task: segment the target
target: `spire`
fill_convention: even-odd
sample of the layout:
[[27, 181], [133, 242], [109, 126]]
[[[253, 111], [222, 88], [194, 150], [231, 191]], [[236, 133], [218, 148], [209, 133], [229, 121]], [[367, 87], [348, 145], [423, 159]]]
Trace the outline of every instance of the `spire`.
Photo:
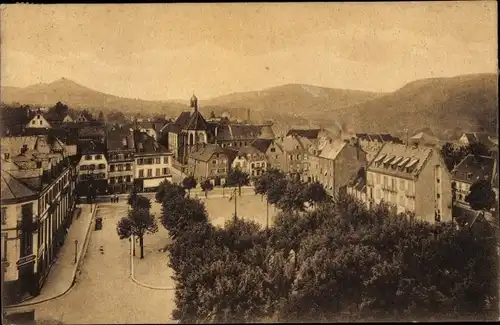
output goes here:
[[190, 100], [190, 107], [194, 108], [195, 111], [198, 111], [198, 100], [194, 93], [193, 94], [193, 95]]

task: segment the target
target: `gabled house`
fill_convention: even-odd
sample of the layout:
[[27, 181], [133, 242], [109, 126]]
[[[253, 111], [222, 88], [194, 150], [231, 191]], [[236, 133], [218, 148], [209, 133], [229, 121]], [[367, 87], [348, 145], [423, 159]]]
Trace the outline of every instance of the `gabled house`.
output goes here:
[[267, 168], [272, 168], [270, 167], [277, 168], [283, 170], [285, 165], [285, 153], [282, 147], [274, 140], [262, 138], [261, 139], [257, 139], [253, 141], [251, 145], [261, 152], [261, 153], [265, 154], [267, 162]]
[[38, 113], [34, 115], [26, 126], [26, 128], [30, 128], [32, 129], [36, 128], [47, 129], [52, 127], [51, 125], [41, 112], [38, 112]]
[[451, 221], [452, 215], [451, 176], [438, 149], [431, 147], [409, 146], [400, 144], [386, 143], [368, 166], [366, 183], [367, 189], [367, 197], [368, 208], [383, 201], [389, 204], [397, 212], [413, 212], [417, 218], [431, 223], [445, 221]]
[[367, 164], [366, 159], [366, 154], [354, 140], [348, 141], [333, 140], [325, 144], [318, 156], [318, 167], [314, 169], [311, 179], [320, 182], [328, 193], [332, 195], [341, 190], [347, 186], [351, 175]]
[[264, 173], [267, 168], [267, 159], [266, 154], [262, 152], [258, 149], [251, 145], [240, 147], [235, 158], [232, 164], [232, 169], [238, 168], [244, 172], [246, 172], [250, 177], [254, 177], [259, 176]]
[[80, 195], [86, 196], [88, 192], [88, 188], [91, 186], [95, 189], [97, 194], [106, 194], [108, 187], [108, 162], [106, 158], [106, 148], [103, 142], [95, 142], [91, 140], [82, 144], [80, 147], [81, 157], [77, 167], [78, 179], [78, 183]]
[[237, 154], [237, 152], [229, 148], [221, 148], [220, 146], [213, 144], [206, 144], [199, 150], [191, 153], [188, 157], [188, 166], [187, 173], [195, 177], [200, 182], [206, 179], [212, 181], [215, 186], [217, 186], [225, 184], [226, 178], [228, 173]]
[[154, 138], [143, 132], [135, 130], [133, 133], [135, 152], [134, 154], [135, 168], [133, 180], [135, 189], [141, 192], [152, 192], [156, 191], [160, 183], [165, 180], [172, 181], [172, 176], [171, 172], [172, 164], [172, 153], [167, 150], [167, 148], [157, 142]]
[[469, 207], [465, 200], [465, 199], [469, 192], [472, 185], [477, 181], [482, 180], [486, 180], [490, 181], [493, 187], [497, 186], [495, 180], [495, 167], [495, 159], [487, 156], [481, 156], [467, 155], [452, 171], [452, 187], [456, 187], [456, 203]]
[[94, 122], [95, 120], [91, 114], [87, 111], [83, 111], [77, 116], [74, 122], [79, 123], [83, 123]]
[[478, 143], [478, 142], [483, 144], [490, 150], [498, 150], [498, 137], [496, 137], [487, 133], [483, 132], [464, 132], [458, 141], [461, 145], [466, 146], [473, 143]]

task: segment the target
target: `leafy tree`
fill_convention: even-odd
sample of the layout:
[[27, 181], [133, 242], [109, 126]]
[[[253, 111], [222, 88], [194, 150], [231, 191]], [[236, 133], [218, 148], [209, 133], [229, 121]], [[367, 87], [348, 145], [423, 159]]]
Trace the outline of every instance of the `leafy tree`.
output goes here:
[[288, 180], [286, 179], [279, 179], [274, 182], [270, 184], [270, 186], [267, 191], [267, 196], [268, 202], [276, 206], [283, 196], [288, 184]]
[[446, 142], [441, 148], [441, 153], [447, 167], [450, 172], [457, 165], [466, 157], [469, 152], [468, 148], [466, 147], [458, 147], [452, 143]]
[[484, 143], [480, 142], [471, 142], [466, 149], [468, 153], [469, 153], [475, 156], [491, 156], [489, 148]]
[[235, 168], [228, 173], [227, 181], [227, 185], [229, 186], [233, 186], [238, 187], [239, 195], [240, 197], [241, 195], [241, 187], [249, 184], [250, 180], [248, 173], [244, 172], [239, 168]]
[[105, 117], [103, 112], [101, 111], [100, 111], [98, 116], [98, 120], [102, 122], [106, 121], [105, 120]]
[[205, 193], [205, 197], [207, 197], [207, 192], [213, 190], [214, 187], [211, 181], [207, 179], [202, 184], [201, 182], [201, 187], [202, 189]]
[[215, 119], [216, 117], [215, 113], [213, 112], [215, 111], [211, 111], [210, 115], [210, 119]]
[[54, 107], [50, 108], [49, 111], [53, 111], [54, 112], [60, 116], [64, 116], [68, 114], [69, 113], [69, 109], [68, 106], [60, 102], [57, 102]]
[[120, 239], [129, 238], [133, 235], [139, 238], [141, 252], [140, 259], [144, 258], [144, 234], [152, 234], [158, 232], [158, 227], [156, 219], [154, 215], [150, 213], [148, 209], [138, 208], [129, 210], [127, 217], [123, 217], [117, 224], [117, 234], [119, 235]]
[[190, 190], [196, 188], [197, 182], [194, 176], [191, 175], [184, 178], [182, 182], [184, 188], [188, 190], [188, 195], [190, 196]]
[[306, 185], [304, 186], [308, 186], [306, 188], [305, 195], [306, 201], [314, 205], [318, 203], [325, 202], [329, 199], [329, 196], [324, 187], [321, 183], [317, 182], [314, 182]]
[[160, 183], [156, 193], [155, 195], [155, 199], [157, 203], [161, 203], [166, 199], [170, 200], [174, 200], [178, 198], [184, 198], [186, 193], [185, 194], [185, 189], [181, 186], [170, 182], [167, 180], [165, 180]]
[[301, 180], [293, 179], [288, 181], [283, 194], [277, 205], [280, 209], [288, 211], [303, 211], [305, 208], [304, 203], [309, 199], [305, 190], [307, 186]]
[[192, 224], [200, 222], [204, 223], [208, 222], [208, 216], [204, 204], [197, 199], [185, 198], [174, 201], [172, 200], [164, 200], [162, 204], [162, 216], [161, 220], [162, 224], [169, 232], [170, 236], [174, 239], [183, 233], [188, 231]]
[[138, 195], [133, 207], [135, 209], [144, 209], [149, 210], [151, 207], [151, 200], [148, 198], [144, 196], [140, 195]]
[[470, 191], [466, 197], [465, 196], [465, 201], [470, 205], [472, 209], [480, 211], [487, 211], [494, 208], [496, 201], [496, 197], [489, 180], [479, 180], [474, 183], [470, 186]]
[[285, 179], [285, 174], [281, 170], [274, 168], [270, 168], [264, 172], [261, 176], [256, 177], [254, 181], [254, 190], [256, 194], [266, 195], [272, 184], [281, 179]]

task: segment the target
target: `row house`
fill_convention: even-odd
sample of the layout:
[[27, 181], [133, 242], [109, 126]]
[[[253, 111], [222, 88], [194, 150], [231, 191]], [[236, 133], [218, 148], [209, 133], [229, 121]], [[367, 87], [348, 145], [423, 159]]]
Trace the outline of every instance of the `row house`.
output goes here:
[[318, 156], [318, 166], [314, 166], [312, 176], [312, 180], [317, 181], [322, 184], [327, 192], [332, 195], [347, 186], [351, 176], [362, 167], [367, 165], [366, 154], [361, 148], [357, 142], [353, 140], [349, 141], [333, 140], [325, 144]]
[[58, 139], [49, 142], [46, 136], [31, 136], [29, 137], [13, 137], [2, 139], [1, 150], [1, 198], [0, 202], [2, 225], [2, 279], [5, 285], [4, 294], [8, 304], [18, 303], [27, 297], [38, 295], [52, 265], [65, 238], [67, 228], [71, 223], [75, 200], [75, 174], [70, 158], [76, 154], [76, 146], [67, 146]]
[[[309, 170], [309, 164], [308, 160], [309, 152], [308, 144], [311, 143], [305, 139], [307, 138], [301, 138], [297, 136], [292, 135], [288, 135], [278, 142], [283, 149], [285, 154], [284, 160], [284, 164], [281, 169], [286, 173], [293, 177], [302, 178], [304, 174], [307, 174]], [[304, 142], [308, 142], [307, 144]]]
[[226, 178], [228, 173], [237, 154], [237, 151], [227, 148], [221, 148], [220, 146], [213, 144], [206, 144], [203, 148], [190, 154], [188, 158], [188, 167], [187, 171], [188, 175], [194, 176], [199, 183], [204, 180], [208, 179], [216, 186], [225, 184]]
[[369, 208], [374, 204], [378, 204], [383, 201], [392, 206], [397, 213], [404, 212], [413, 212], [417, 218], [429, 222], [451, 221], [452, 215], [451, 176], [440, 153], [436, 148], [430, 147], [409, 146], [400, 144], [386, 143], [367, 168], [366, 186], [367, 192], [367, 204]]
[[109, 175], [108, 170], [108, 162], [106, 156], [106, 146], [101, 142], [88, 141], [80, 146], [81, 156], [77, 166], [78, 182], [79, 192], [82, 194], [88, 193], [88, 189], [91, 185], [95, 189], [97, 194], [106, 194], [108, 187], [108, 179]]
[[126, 193], [132, 191], [134, 184], [134, 161], [135, 147], [133, 131], [128, 129], [115, 127], [108, 131], [106, 138], [107, 160], [109, 168], [108, 172], [109, 172], [108, 192], [113, 193]]
[[265, 139], [256, 139], [253, 143], [252, 141], [252, 146], [258, 149], [262, 153], [266, 156], [267, 164], [266, 163], [267, 168], [271, 168], [271, 167], [275, 168], [282, 169], [285, 164], [285, 153], [282, 147], [273, 139]]
[[237, 152], [237, 154], [232, 164], [232, 168], [235, 169], [237, 168], [246, 173], [251, 177], [259, 176], [263, 174], [267, 168], [267, 158], [266, 154], [255, 147], [250, 145], [240, 148]]
[[135, 189], [140, 192], [152, 192], [156, 190], [161, 182], [165, 180], [172, 181], [172, 176], [171, 172], [172, 164], [172, 153], [167, 150], [167, 148], [160, 144], [152, 137], [145, 133], [138, 131], [133, 132], [135, 151], [134, 156], [135, 168], [133, 177], [133, 181]]
[[385, 143], [396, 143], [401, 144], [403, 143], [399, 138], [395, 137], [390, 134], [386, 133], [381, 134], [377, 133], [372, 134], [362, 133], [357, 133], [353, 138], [358, 140], [361, 147], [367, 154], [367, 161], [371, 162], [381, 149]]

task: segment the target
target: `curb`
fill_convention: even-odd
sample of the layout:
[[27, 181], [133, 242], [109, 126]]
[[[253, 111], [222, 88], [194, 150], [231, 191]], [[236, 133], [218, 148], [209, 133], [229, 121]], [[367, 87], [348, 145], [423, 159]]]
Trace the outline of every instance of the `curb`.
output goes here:
[[134, 244], [134, 237], [130, 242], [130, 279], [135, 283], [143, 287], [154, 290], [165, 290], [165, 291], [169, 290], [173, 290], [176, 288], [174, 287], [159, 287], [146, 284], [143, 283], [137, 280], [134, 276], [134, 262], [133, 249], [132, 245]]
[[95, 214], [97, 210], [97, 205], [91, 213], [92, 214], [84, 241], [84, 243], [78, 254], [76, 267], [74, 268], [72, 277], [72, 281], [70, 285], [63, 293], [55, 295], [55, 296], [47, 298], [37, 301], [18, 304], [16, 305], [6, 306], [5, 309], [10, 309], [31, 306], [39, 304], [59, 298], [67, 294], [72, 289], [76, 282], [77, 274], [83, 262], [83, 258], [86, 252], [89, 242], [91, 229], [94, 222]]

